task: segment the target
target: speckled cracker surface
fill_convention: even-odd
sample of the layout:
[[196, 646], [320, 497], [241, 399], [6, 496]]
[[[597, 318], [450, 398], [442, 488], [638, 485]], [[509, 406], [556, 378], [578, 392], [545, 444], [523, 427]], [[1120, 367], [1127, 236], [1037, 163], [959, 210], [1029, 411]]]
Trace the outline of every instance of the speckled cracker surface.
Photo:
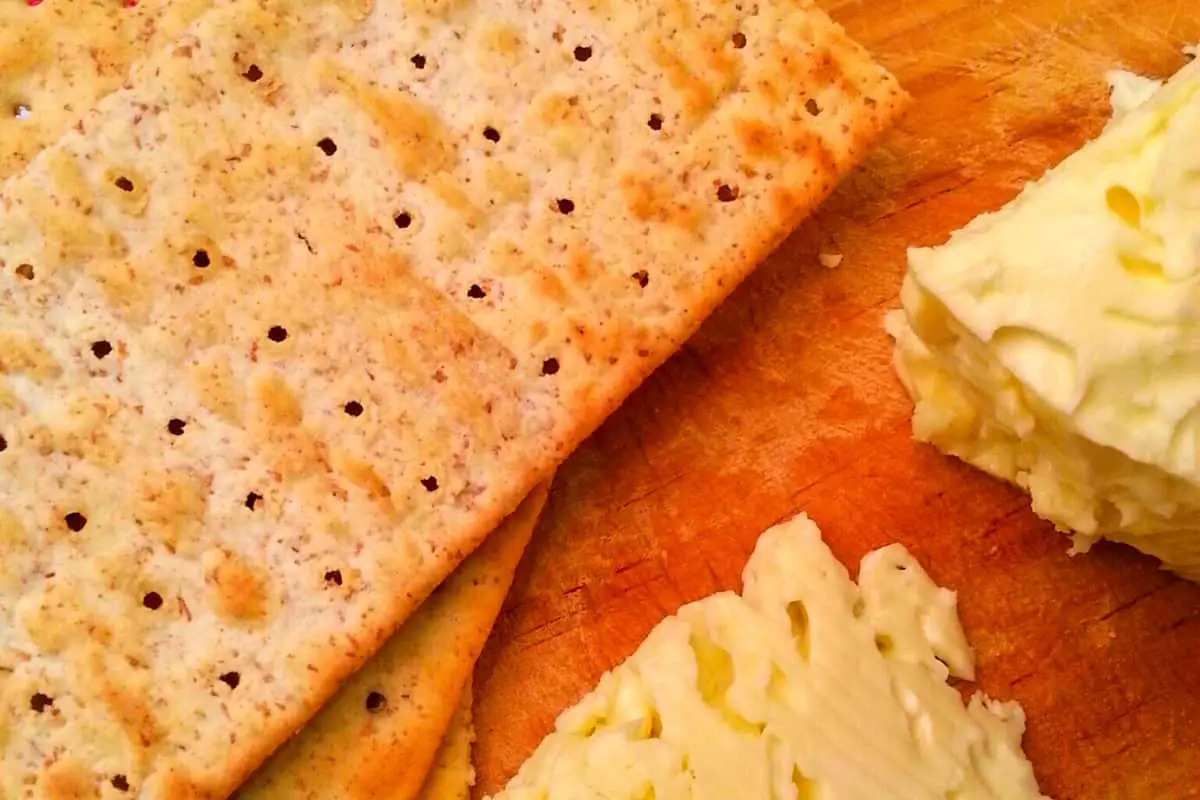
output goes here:
[[469, 682], [440, 745], [435, 759], [418, 796], [418, 800], [470, 800], [472, 787], [475, 783], [475, 771], [472, 759], [472, 748], [475, 738], [473, 723], [473, 685]]
[[904, 102], [896, 83], [814, 6], [791, 0], [664, 0], [519, 3], [477, 0], [228, 0], [200, 15], [180, 37], [134, 63], [127, 83], [0, 186], [0, 749], [2, 797], [219, 797], [227, 794], [306, 721], [532, 488], [679, 344], [855, 163]]
[[[417, 800], [427, 776], [439, 761], [460, 761], [465, 747], [467, 766], [471, 741], [460, 742], [462, 731], [453, 730], [452, 721], [461, 723], [462, 694], [511, 585], [512, 578], [546, 499], [547, 487], [541, 484], [435, 592], [363, 668], [341, 687], [337, 694], [296, 737], [277, 752], [237, 794], [238, 800], [271, 800], [278, 797], [299, 800]], [[455, 773], [450, 763], [435, 780], [452, 785]]]
[[216, 0], [10, 0], [0, 3], [0, 179], [6, 178], [24, 166], [32, 156], [61, 137], [104, 96], [120, 87], [135, 60], [162, 47], [182, 33], [186, 26], [215, 4]]

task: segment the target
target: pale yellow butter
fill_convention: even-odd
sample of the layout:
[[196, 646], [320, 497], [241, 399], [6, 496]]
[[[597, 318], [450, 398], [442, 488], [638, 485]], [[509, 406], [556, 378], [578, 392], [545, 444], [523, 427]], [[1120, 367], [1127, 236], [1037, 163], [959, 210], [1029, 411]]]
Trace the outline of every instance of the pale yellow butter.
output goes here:
[[954, 593], [936, 586], [904, 548], [894, 544], [865, 557], [856, 584], [822, 541], [819, 530], [802, 515], [764, 533], [745, 570], [743, 595], [726, 592], [686, 606], [656, 627], [630, 659], [603, 677], [596, 689], [559, 718], [555, 729], [496, 800], [778, 800], [914, 798], [1040, 798], [1031, 766], [1019, 749], [1025, 719], [1018, 705], [998, 703], [977, 695], [965, 706], [946, 678], [973, 675], [973, 657], [958, 620]]
[[1200, 63], [1191, 63], [1161, 87], [1119, 72], [1111, 75], [1116, 116], [1102, 135], [1035, 183], [1001, 211], [981, 216], [940, 247], [912, 249], [901, 298], [903, 310], [888, 321], [897, 344], [896, 365], [915, 402], [915, 436], [1030, 491], [1035, 511], [1074, 534], [1081, 550], [1101, 536], [1133, 544], [1187, 577], [1200, 578], [1200, 136]]

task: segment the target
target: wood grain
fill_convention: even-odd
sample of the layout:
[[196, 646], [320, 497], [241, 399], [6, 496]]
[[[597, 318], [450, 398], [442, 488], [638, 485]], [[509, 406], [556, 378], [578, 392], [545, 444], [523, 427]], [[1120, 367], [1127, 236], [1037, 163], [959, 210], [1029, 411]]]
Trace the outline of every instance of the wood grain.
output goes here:
[[[882, 313], [895, 304], [906, 246], [935, 243], [979, 213], [994, 208], [1101, 129], [1108, 113], [1104, 71], [1119, 66], [1162, 77], [1182, 65], [1182, 45], [1200, 40], [1200, 6], [1188, 0], [988, 0], [826, 0], [829, 11], [896, 73], [918, 101], [906, 120], [869, 160], [561, 470], [545, 517], [477, 676], [480, 791], [498, 789], [549, 730], [556, 715], [635, 648], [655, 623], [682, 603], [738, 584], [740, 571], [760, 531], [801, 508], [813, 515], [838, 557], [853, 565], [867, 550], [895, 540], [907, 544], [939, 582], [959, 590], [962, 616], [980, 658], [980, 686], [995, 696], [1021, 700], [1029, 716], [1026, 744], [1044, 790], [1058, 798], [1192, 798], [1200, 789], [1200, 588], [1178, 581], [1128, 549], [1103, 544], [1082, 558], [1067, 556], [1068, 540], [1033, 516], [1023, 495], [911, 441], [908, 403], [890, 371], [890, 343], [881, 328]], [[820, 251], [845, 254], [833, 271], [817, 263]]]

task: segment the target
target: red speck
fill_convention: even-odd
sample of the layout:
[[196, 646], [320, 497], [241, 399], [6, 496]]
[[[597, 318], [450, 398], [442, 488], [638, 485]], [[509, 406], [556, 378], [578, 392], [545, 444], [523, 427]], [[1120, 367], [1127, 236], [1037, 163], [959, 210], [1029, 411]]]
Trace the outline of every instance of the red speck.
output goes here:
[[27, 0], [27, 5], [31, 7], [37, 6], [41, 4], [43, 0]]
[[137, 0], [124, 0], [123, 4], [125, 8], [132, 8], [137, 6]]

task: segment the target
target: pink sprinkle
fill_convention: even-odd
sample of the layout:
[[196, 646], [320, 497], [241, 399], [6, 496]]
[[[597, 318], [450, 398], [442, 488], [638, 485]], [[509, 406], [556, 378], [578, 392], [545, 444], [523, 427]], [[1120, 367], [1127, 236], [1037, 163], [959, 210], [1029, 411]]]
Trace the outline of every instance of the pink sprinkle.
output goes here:
[[27, 6], [34, 7], [40, 5], [44, 0], [27, 0]]

